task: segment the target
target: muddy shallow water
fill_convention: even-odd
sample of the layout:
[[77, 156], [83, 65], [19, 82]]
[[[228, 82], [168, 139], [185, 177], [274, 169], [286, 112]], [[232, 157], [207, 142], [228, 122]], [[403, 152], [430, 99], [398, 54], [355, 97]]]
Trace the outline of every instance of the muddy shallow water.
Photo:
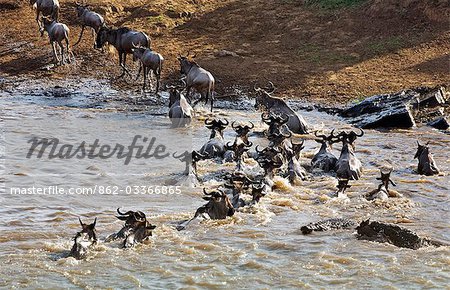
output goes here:
[[[311, 174], [309, 180], [292, 187], [280, 178], [277, 182], [278, 189], [261, 200], [257, 206], [245, 209], [227, 220], [196, 222], [183, 232], [174, 230], [173, 223], [191, 216], [197, 207], [203, 204], [201, 187], [183, 187], [181, 195], [93, 195], [75, 196], [9, 195], [9, 186], [32, 186], [36, 176], [43, 176], [41, 181], [61, 186], [93, 186], [97, 184], [136, 185], [156, 183], [169, 180], [181, 181], [184, 176], [160, 169], [157, 173], [133, 175], [121, 178], [109, 173], [109, 164], [91, 160], [69, 163], [74, 174], [65, 176], [60, 173], [67, 171], [67, 163], [25, 163], [13, 145], [19, 141], [3, 136], [24, 136], [49, 130], [38, 126], [41, 119], [69, 128], [61, 138], [68, 138], [82, 131], [82, 127], [90, 120], [107, 128], [97, 134], [110, 134], [116, 122], [129, 131], [148, 124], [157, 118], [164, 119], [167, 109], [156, 104], [165, 102], [168, 94], [162, 94], [160, 101], [115, 91], [106, 83], [80, 80], [67, 89], [51, 86], [42, 89], [37, 83], [24, 83], [8, 91], [3, 91], [0, 100], [3, 134], [0, 148], [3, 174], [1, 180], [6, 186], [2, 189], [0, 214], [2, 218], [0, 244], [0, 261], [4, 266], [0, 270], [0, 287], [57, 288], [128, 288], [132, 287], [157, 288], [225, 288], [236, 285], [245, 288], [261, 288], [336, 287], [340, 288], [383, 287], [444, 288], [448, 286], [450, 265], [449, 248], [400, 249], [390, 245], [356, 240], [354, 231], [333, 231], [303, 236], [299, 230], [301, 225], [324, 218], [345, 217], [360, 220], [370, 217], [375, 220], [400, 223], [424, 236], [450, 242], [449, 219], [450, 173], [450, 137], [429, 127], [384, 131], [367, 130], [366, 135], [356, 141], [357, 154], [364, 166], [363, 179], [353, 182], [348, 192], [349, 199], [332, 199], [328, 195], [335, 190], [336, 178], [316, 171]], [[142, 210], [157, 227], [150, 242], [130, 250], [122, 250], [117, 243], [98, 244], [85, 262], [63, 257], [70, 250], [72, 237], [79, 230], [78, 215], [88, 222], [98, 217], [97, 228], [100, 239], [121, 228], [121, 222], [113, 216], [118, 206], [128, 209]], [[405, 196], [380, 203], [368, 202], [360, 196], [376, 187], [380, 168], [394, 167], [392, 178], [397, 184], [396, 190]], [[219, 102], [214, 115], [234, 120], [251, 120], [256, 123], [256, 130], [263, 130], [259, 114], [252, 109], [250, 100]], [[419, 176], [415, 172], [417, 161], [413, 159], [417, 140], [431, 140], [430, 146], [442, 175], [430, 177]], [[299, 111], [313, 128], [351, 128], [339, 118], [315, 111]], [[199, 163], [199, 174], [207, 188], [220, 185], [220, 174], [234, 167], [207, 161]], [[209, 136], [200, 120], [195, 120], [191, 127], [182, 130], [192, 132], [193, 147], [199, 149]], [[307, 166], [318, 147], [317, 143], [308, 138], [301, 162]], [[228, 128], [225, 133], [226, 140], [233, 140], [233, 131]], [[200, 108], [198, 118], [202, 119], [210, 113]], [[250, 136], [255, 144], [265, 143], [260, 137]], [[8, 134], [8, 130], [16, 131], [13, 135]], [[337, 155], [340, 147], [333, 149]]]

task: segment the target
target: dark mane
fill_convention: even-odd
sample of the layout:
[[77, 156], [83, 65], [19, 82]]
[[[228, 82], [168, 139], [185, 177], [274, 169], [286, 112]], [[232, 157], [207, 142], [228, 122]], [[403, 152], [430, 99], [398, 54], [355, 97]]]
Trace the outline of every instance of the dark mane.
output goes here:
[[116, 28], [116, 32], [119, 34], [123, 34], [131, 31], [132, 30], [127, 27], [121, 27], [117, 29]]

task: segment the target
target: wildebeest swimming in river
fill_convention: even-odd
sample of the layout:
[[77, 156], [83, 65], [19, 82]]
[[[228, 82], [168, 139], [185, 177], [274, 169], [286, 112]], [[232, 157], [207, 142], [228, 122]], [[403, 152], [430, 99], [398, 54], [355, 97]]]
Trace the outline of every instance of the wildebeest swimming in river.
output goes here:
[[269, 82], [270, 87], [265, 89], [261, 88], [255, 86], [254, 88], [256, 101], [255, 106], [256, 109], [261, 109], [265, 112], [286, 115], [289, 117], [287, 124], [288, 128], [294, 133], [303, 134], [308, 134], [308, 127], [304, 119], [300, 116], [295, 113], [286, 103], [283, 99], [273, 97], [271, 94], [274, 92], [275, 88], [272, 82]]
[[74, 243], [68, 256], [74, 257], [76, 259], [84, 259], [86, 256], [90, 247], [91, 247], [97, 243], [97, 236], [95, 227], [96, 225], [97, 217], [92, 224], [84, 224], [79, 217], [80, 226], [81, 224], [82, 230], [77, 233], [74, 239]]
[[362, 137], [364, 135], [364, 131], [360, 128], [360, 134], [358, 134], [353, 131], [349, 133], [344, 132], [340, 132], [336, 137], [341, 141], [343, 145], [340, 156], [336, 164], [336, 174], [338, 178], [354, 180], [358, 180], [360, 178], [362, 170], [362, 165], [358, 158], [356, 157], [354, 149], [354, 142], [358, 137]]
[[418, 173], [423, 175], [427, 175], [429, 176], [439, 174], [439, 170], [435, 163], [434, 159], [432, 155], [429, 151], [428, 142], [424, 145], [422, 145], [417, 141], [418, 148], [416, 153], [414, 157], [418, 159]]
[[111, 235], [106, 238], [106, 242], [112, 241], [118, 239], [124, 239], [122, 245], [124, 248], [128, 248], [132, 247], [138, 243], [141, 243], [148, 239], [152, 236], [152, 232], [157, 226], [152, 225], [147, 221], [146, 216], [142, 211], [127, 211], [126, 213], [122, 213], [118, 207], [117, 211], [120, 216], [115, 216], [119, 219], [125, 221], [125, 224], [119, 232]]
[[212, 131], [211, 132], [209, 139], [202, 147], [199, 152], [201, 154], [206, 156], [211, 159], [218, 157], [222, 158], [225, 151], [225, 147], [223, 135], [223, 132], [229, 123], [227, 119], [223, 121], [214, 119], [205, 119], [205, 126]]
[[219, 189], [208, 193], [204, 188], [203, 191], [204, 195], [203, 199], [209, 202], [198, 208], [193, 218], [185, 221], [181, 223], [176, 227], [179, 231], [185, 229], [189, 223], [198, 217], [201, 216], [205, 218], [216, 219], [224, 219], [228, 216], [234, 216], [235, 210], [231, 202], [226, 193]]
[[116, 29], [109, 28], [105, 26], [102, 26], [97, 34], [96, 41], [96, 48], [102, 48], [105, 43], [109, 43], [115, 47], [119, 54], [119, 64], [122, 69], [122, 74], [118, 78], [122, 77], [127, 73], [131, 77], [130, 73], [126, 67], [126, 55], [133, 53], [132, 49], [137, 45], [138, 46], [146, 47], [150, 48], [150, 39], [145, 33], [132, 30], [126, 27], [123, 27]]
[[182, 86], [165, 86], [169, 91], [169, 117], [172, 123], [171, 129], [172, 128], [185, 127], [191, 123], [191, 120], [194, 114], [194, 110], [187, 101], [183, 94], [181, 92]]
[[396, 187], [396, 184], [391, 180], [390, 176], [392, 172], [392, 168], [389, 172], [385, 173], [384, 172], [380, 170], [381, 175], [382, 176], [376, 179], [381, 181], [381, 183], [378, 187], [378, 189], [372, 191], [367, 194], [366, 197], [369, 200], [373, 200], [378, 199], [385, 200], [389, 198], [390, 197], [397, 197], [401, 196], [395, 191], [389, 189], [389, 183]]
[[315, 135], [319, 139], [315, 139], [315, 141], [321, 144], [319, 151], [314, 155], [311, 161], [311, 170], [317, 168], [322, 170], [325, 172], [334, 171], [338, 160], [336, 156], [332, 153], [331, 148], [332, 150], [332, 144], [339, 142], [339, 139], [333, 136], [334, 128], [328, 136], [322, 134], [318, 135], [316, 130]]

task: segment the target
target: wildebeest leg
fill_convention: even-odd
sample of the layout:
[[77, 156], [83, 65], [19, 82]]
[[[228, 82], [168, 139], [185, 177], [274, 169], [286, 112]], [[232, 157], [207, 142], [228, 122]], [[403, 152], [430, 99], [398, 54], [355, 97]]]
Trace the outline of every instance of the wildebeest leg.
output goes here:
[[[81, 40], [85, 27], [83, 24], [81, 30], [79, 37], [77, 41], [73, 46], [74, 48], [77, 44], [78, 46], [78, 44]], [[94, 43], [94, 47], [95, 49], [95, 45]]]
[[58, 64], [59, 60], [58, 56], [57, 55], [55, 44], [55, 42], [51, 42], [53, 55], [55, 63]]
[[135, 80], [137, 81], [139, 78], [142, 68], [142, 64], [139, 60], [139, 67], [137, 75]]
[[65, 60], [64, 53], [64, 47], [61, 41], [59, 41], [58, 44], [60, 48], [61, 58], [60, 65], [64, 65]]
[[158, 93], [160, 84], [160, 73], [159, 69], [156, 73], [155, 71], [156, 79], [156, 93]]
[[123, 72], [121, 76], [122, 78], [125, 74], [125, 73], [129, 75], [130, 78], [132, 78], [131, 74], [128, 70], [125, 65], [126, 65], [126, 53], [123, 53], [123, 62], [121, 62], [121, 67], [123, 68]]
[[191, 100], [189, 96], [190, 94], [191, 87], [189, 86], [187, 86], [186, 89], [186, 96], [185, 96], [189, 103], [190, 101], [191, 103]]
[[71, 63], [71, 57], [70, 53], [71, 53], [69, 49], [69, 40], [67, 35], [65, 38], [66, 47], [67, 57], [67, 62], [70, 63]]
[[191, 222], [197, 218], [197, 217], [206, 213], [206, 207], [202, 206], [203, 207], [198, 208], [194, 216], [194, 217], [189, 220], [185, 221], [178, 225], [177, 225], [176, 229], [179, 231], [186, 229], [186, 228], [189, 224]]
[[143, 87], [143, 91], [145, 94], [145, 90], [147, 78], [147, 74], [149, 69], [148, 67], [144, 67], [143, 70], [144, 80]]
[[121, 68], [122, 66], [122, 73], [115, 79], [119, 79], [122, 78], [125, 74], [125, 69], [122, 63], [123, 55], [123, 53], [119, 53], [119, 64]]

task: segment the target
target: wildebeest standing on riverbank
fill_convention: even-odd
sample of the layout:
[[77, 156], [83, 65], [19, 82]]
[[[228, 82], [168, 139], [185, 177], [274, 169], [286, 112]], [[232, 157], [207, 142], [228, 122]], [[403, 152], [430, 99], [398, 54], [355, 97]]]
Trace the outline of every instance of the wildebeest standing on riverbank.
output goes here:
[[139, 70], [137, 74], [136, 80], [138, 79], [141, 71], [143, 69], [144, 82], [142, 90], [145, 92], [146, 83], [150, 71], [156, 78], [156, 89], [155, 93], [158, 93], [159, 90], [161, 73], [164, 60], [161, 54], [153, 51], [149, 48], [145, 47], [135, 46], [134, 45], [132, 50], [133, 54], [133, 61], [140, 61]]
[[[104, 18], [99, 14], [90, 10], [87, 5], [81, 5], [77, 3], [76, 4], [76, 9], [77, 15], [80, 21], [82, 26], [78, 41], [74, 44], [75, 47], [80, 41], [84, 31], [85, 27], [87, 26], [92, 28], [95, 35], [99, 32], [100, 28], [104, 26], [105, 25]], [[96, 45], [94, 40], [94, 49]]]
[[139, 46], [146, 47], [150, 48], [150, 39], [145, 33], [132, 30], [126, 27], [122, 27], [117, 29], [114, 29], [102, 26], [97, 34], [96, 43], [96, 48], [102, 48], [105, 43], [109, 43], [115, 47], [119, 54], [119, 64], [122, 68], [122, 72], [118, 78], [122, 77], [127, 73], [131, 78], [131, 75], [125, 65], [126, 63], [126, 54], [133, 54], [132, 50], [135, 45]]
[[58, 21], [60, 5], [58, 0], [30, 0], [30, 5], [32, 5], [36, 10], [36, 21], [38, 24], [41, 33], [44, 28], [43, 29], [43, 25], [39, 20], [39, 19], [41, 12], [44, 17], [50, 17], [50, 19]]
[[[69, 28], [65, 24], [57, 22], [56, 20], [50, 20], [46, 18], [43, 18], [44, 29], [41, 33], [42, 36], [46, 30], [47, 31], [52, 48], [54, 59], [56, 63], [60, 62], [60, 65], [63, 65], [65, 61], [64, 50], [64, 46], [62, 42], [65, 41], [68, 62], [70, 62], [69, 34]], [[55, 42], [57, 42], [60, 48], [61, 60], [58, 58], [55, 45]]]
[[[188, 59], [189, 53], [185, 56], [179, 55], [178, 59], [180, 63], [180, 72], [182, 75], [186, 75], [186, 97], [189, 101], [191, 100], [189, 96], [190, 95], [191, 87], [195, 89], [201, 94], [201, 98], [195, 101], [192, 106], [194, 107], [199, 101], [204, 100], [206, 105], [209, 99], [211, 105], [210, 109], [213, 110], [213, 104], [214, 100], [213, 91], [214, 93], [215, 80], [212, 74], [208, 71], [201, 67], [194, 61]], [[191, 58], [195, 58], [195, 54], [194, 56]]]

